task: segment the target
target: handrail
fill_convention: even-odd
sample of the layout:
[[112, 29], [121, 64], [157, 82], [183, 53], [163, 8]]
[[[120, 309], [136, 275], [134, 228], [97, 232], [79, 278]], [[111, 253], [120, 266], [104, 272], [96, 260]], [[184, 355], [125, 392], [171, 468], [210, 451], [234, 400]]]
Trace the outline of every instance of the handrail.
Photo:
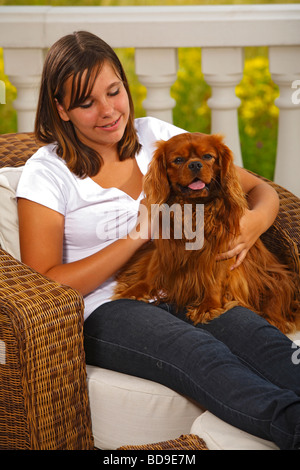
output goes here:
[[[169, 6], [83, 7], [17, 6], [0, 6], [0, 47], [37, 47], [36, 39], [39, 39], [38, 47], [49, 47], [58, 37], [75, 30], [86, 29], [99, 35], [113, 47], [185, 47], [215, 47], [254, 46], [299, 45], [300, 35], [300, 4], [279, 4], [275, 5]], [[30, 28], [30, 34], [23, 34], [23, 27]]]

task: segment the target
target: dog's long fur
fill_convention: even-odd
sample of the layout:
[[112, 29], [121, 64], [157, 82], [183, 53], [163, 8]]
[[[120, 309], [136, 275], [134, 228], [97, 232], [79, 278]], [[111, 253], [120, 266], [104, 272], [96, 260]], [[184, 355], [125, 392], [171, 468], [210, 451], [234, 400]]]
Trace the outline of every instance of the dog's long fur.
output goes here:
[[[154, 298], [158, 302], [168, 302], [176, 305], [178, 309], [186, 309], [188, 317], [196, 324], [209, 321], [236, 305], [248, 307], [285, 333], [289, 332], [300, 325], [299, 279], [295, 273], [290, 272], [271, 254], [259, 239], [249, 251], [245, 259], [238, 268], [230, 270], [234, 260], [217, 260], [217, 255], [228, 250], [229, 241], [239, 235], [240, 221], [247, 207], [247, 201], [239, 183], [230, 149], [224, 144], [221, 136], [196, 133], [186, 133], [174, 137], [166, 142], [159, 142], [144, 183], [145, 202], [149, 212], [154, 204], [191, 204], [195, 215], [196, 204], [204, 204], [204, 246], [199, 250], [186, 250], [186, 238], [174, 239], [172, 227], [170, 239], [158, 238], [147, 244], [135, 254], [118, 275], [114, 298], [133, 298], [146, 301]], [[201, 180], [196, 189], [189, 188], [190, 183]]]

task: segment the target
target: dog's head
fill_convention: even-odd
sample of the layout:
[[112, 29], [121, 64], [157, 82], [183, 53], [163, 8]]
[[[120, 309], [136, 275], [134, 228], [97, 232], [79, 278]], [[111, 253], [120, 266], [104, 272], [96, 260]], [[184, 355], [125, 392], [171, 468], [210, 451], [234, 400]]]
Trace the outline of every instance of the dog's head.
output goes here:
[[145, 194], [151, 204], [161, 204], [168, 201], [170, 197], [187, 201], [196, 201], [204, 203], [213, 199], [223, 192], [227, 184], [227, 180], [233, 167], [233, 157], [231, 151], [223, 142], [223, 138], [219, 135], [209, 135], [198, 133], [186, 133], [175, 136], [167, 141], [161, 141], [157, 143], [157, 148], [145, 179], [145, 184], [144, 188]]

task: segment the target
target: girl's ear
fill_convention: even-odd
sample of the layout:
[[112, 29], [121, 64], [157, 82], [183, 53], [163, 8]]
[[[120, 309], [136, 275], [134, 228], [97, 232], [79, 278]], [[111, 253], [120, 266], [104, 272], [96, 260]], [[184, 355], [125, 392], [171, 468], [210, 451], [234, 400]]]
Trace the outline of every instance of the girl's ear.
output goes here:
[[167, 202], [170, 192], [170, 188], [168, 178], [167, 176], [166, 163], [165, 147], [166, 143], [165, 141], [161, 141], [157, 143], [157, 149], [155, 152], [144, 181], [144, 191], [147, 205], [156, 204], [160, 205]]
[[59, 113], [59, 115], [63, 121], [68, 121], [70, 120], [68, 115], [65, 109], [62, 104], [61, 105], [55, 97], [55, 101], [58, 113]]

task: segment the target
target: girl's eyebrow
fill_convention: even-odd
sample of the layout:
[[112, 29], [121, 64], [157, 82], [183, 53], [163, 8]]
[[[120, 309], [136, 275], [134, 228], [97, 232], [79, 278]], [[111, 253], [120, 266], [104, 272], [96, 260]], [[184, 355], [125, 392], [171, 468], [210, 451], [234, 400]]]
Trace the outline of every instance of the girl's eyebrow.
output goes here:
[[121, 85], [119, 84], [123, 82], [121, 80], [117, 80], [119, 81], [114, 82], [109, 85], [107, 89], [110, 89], [116, 86]]

